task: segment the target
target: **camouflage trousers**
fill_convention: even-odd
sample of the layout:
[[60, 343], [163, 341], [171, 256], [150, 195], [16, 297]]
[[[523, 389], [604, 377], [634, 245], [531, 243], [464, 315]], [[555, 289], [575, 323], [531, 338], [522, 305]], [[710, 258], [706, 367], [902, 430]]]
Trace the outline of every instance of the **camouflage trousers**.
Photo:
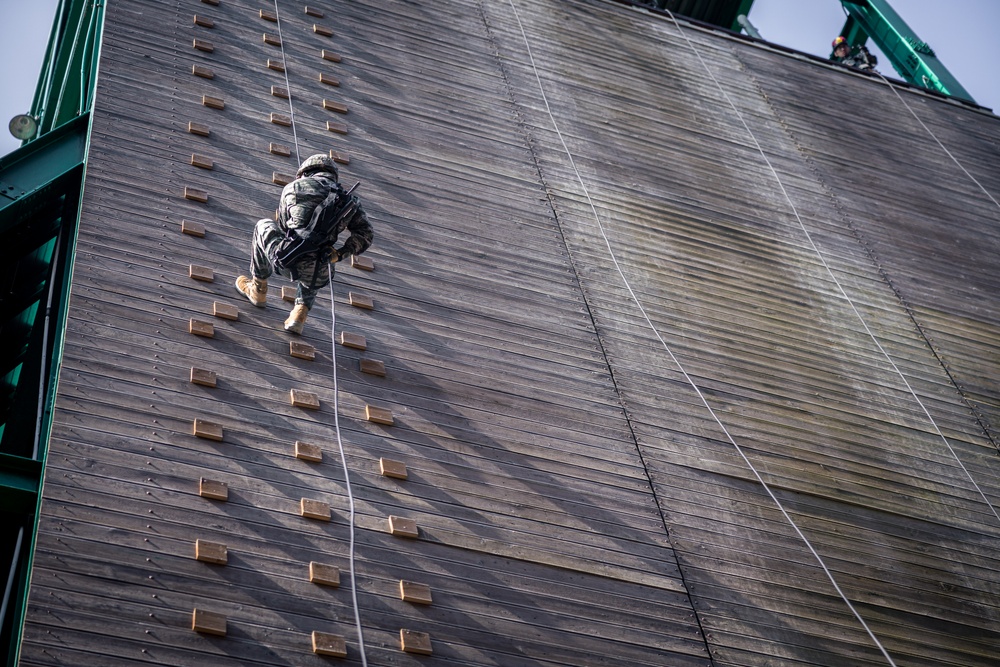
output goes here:
[[[290, 272], [276, 268], [272, 259], [274, 250], [284, 237], [284, 233], [278, 223], [269, 219], [261, 219], [256, 223], [253, 234], [250, 271], [253, 278], [266, 279], [275, 274], [293, 280]], [[332, 276], [333, 266], [327, 262], [317, 262], [315, 258], [306, 256], [294, 267], [298, 277], [295, 303], [303, 305], [311, 309], [318, 291], [328, 285]]]

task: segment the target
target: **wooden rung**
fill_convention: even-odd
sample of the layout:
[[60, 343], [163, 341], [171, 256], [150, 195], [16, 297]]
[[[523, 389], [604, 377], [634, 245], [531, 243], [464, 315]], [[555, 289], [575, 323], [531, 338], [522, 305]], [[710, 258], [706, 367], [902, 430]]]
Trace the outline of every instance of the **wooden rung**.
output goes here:
[[317, 631], [312, 631], [312, 649], [315, 654], [342, 658], [347, 657], [347, 650], [345, 638], [341, 636]]
[[285, 66], [283, 62], [279, 60], [267, 59], [267, 68], [276, 71], [281, 72], [285, 72]]
[[386, 372], [384, 362], [372, 359], [362, 358], [359, 363], [360, 371], [363, 373], [385, 378]]
[[285, 99], [289, 99], [289, 92], [287, 88], [279, 86], [271, 86], [271, 92], [272, 96], [273, 96]]
[[380, 458], [379, 462], [381, 475], [392, 478], [405, 480], [409, 477], [405, 463], [398, 461], [384, 458]]
[[217, 385], [217, 374], [213, 371], [192, 367], [190, 370], [190, 382], [197, 385], [215, 388]]
[[315, 24], [314, 23], [313, 28], [314, 33], [323, 36], [328, 37], [332, 37], [334, 33], [332, 29], [326, 26]]
[[294, 180], [293, 176], [276, 172], [272, 172], [272, 183], [282, 186], [282, 187], [290, 183]]
[[372, 298], [366, 295], [362, 295], [349, 292], [349, 302], [352, 306], [363, 309], [370, 310], [374, 309], [374, 304]]
[[346, 165], [350, 163], [350, 158], [347, 154], [338, 152], [333, 150], [329, 150], [329, 155], [334, 161], [340, 164]]
[[391, 535], [409, 538], [417, 538], [419, 535], [419, 530], [415, 521], [411, 519], [390, 515], [388, 518], [389, 531]]
[[360, 270], [369, 271], [373, 271], [375, 267], [373, 260], [370, 258], [365, 256], [351, 255], [351, 266]]
[[227, 545], [219, 543], [200, 540], [196, 540], [195, 551], [195, 557], [197, 561], [223, 565], [227, 564], [228, 560], [228, 554]]
[[278, 19], [277, 15], [273, 12], [262, 9], [260, 9], [259, 14], [260, 18], [267, 21], [277, 23]]
[[308, 6], [305, 6], [305, 14], [314, 17], [319, 18], [323, 18], [324, 15], [322, 11]]
[[209, 198], [208, 192], [198, 189], [185, 186], [184, 191], [184, 198], [190, 200], [202, 203], [207, 203]]
[[199, 496], [215, 500], [224, 501], [228, 501], [228, 485], [222, 481], [201, 478], [199, 482]]
[[204, 237], [206, 234], [206, 230], [204, 224], [197, 222], [182, 220], [181, 227], [181, 233], [197, 237]]
[[363, 351], [367, 349], [366, 339], [363, 335], [344, 331], [341, 331], [340, 344], [346, 347]]
[[271, 143], [269, 145], [269, 153], [285, 157], [290, 157], [291, 153], [290, 147], [281, 144]]
[[221, 0], [200, 0], [205, 4], [207, 4], [213, 6], [218, 6], [220, 1]]
[[281, 46], [281, 40], [276, 36], [265, 33], [263, 36], [263, 40], [265, 44], [276, 46]]
[[342, 59], [341, 55], [335, 52], [323, 49], [321, 52], [322, 59], [332, 62], [340, 63]]
[[319, 81], [324, 84], [336, 87], [340, 85], [339, 80], [332, 76], [324, 73], [319, 74]]
[[335, 133], [342, 134], [348, 134], [348, 129], [346, 125], [342, 123], [331, 121], [327, 121], [326, 125], [328, 131]]
[[225, 108], [225, 103], [223, 99], [210, 96], [204, 94], [202, 100], [203, 105], [213, 109], [222, 110]]
[[318, 445], [296, 441], [294, 446], [295, 448], [295, 458], [302, 460], [317, 463], [322, 462], [323, 454], [322, 448]]
[[193, 134], [206, 137], [210, 135], [210, 128], [206, 125], [198, 123], [191, 121], [188, 125], [188, 132]]
[[234, 321], [239, 319], [239, 310], [237, 306], [222, 302], [213, 302], [213, 315], [221, 319], [232, 320]]
[[193, 48], [200, 51], [208, 53], [212, 53], [214, 51], [214, 47], [211, 43], [204, 40], [194, 39], [193, 42]]
[[324, 521], [331, 521], [331, 511], [328, 504], [318, 501], [302, 498], [300, 505], [300, 513], [302, 517]]
[[195, 632], [218, 636], [225, 636], [227, 631], [227, 619], [225, 615], [206, 611], [195, 608], [193, 612], [192, 623], [192, 628]]
[[206, 322], [194, 319], [191, 319], [189, 323], [189, 333], [200, 336], [210, 338], [214, 337], [214, 325], [210, 322]]
[[430, 586], [426, 584], [400, 580], [400, 595], [402, 600], [416, 604], [422, 604], [427, 605], [432, 604], [432, 596]]
[[192, 74], [199, 77], [209, 79], [214, 79], [214, 72], [209, 68], [197, 65], [192, 65]]
[[413, 631], [405, 629], [400, 629], [400, 636], [401, 648], [404, 652], [423, 655], [431, 655], [432, 651], [430, 635], [427, 633]]
[[290, 117], [280, 114], [271, 112], [270, 117], [270, 122], [277, 125], [284, 126], [291, 126], [292, 122]]
[[366, 405], [366, 419], [374, 423], [385, 425], [393, 425], [394, 421], [392, 413], [390, 410], [384, 408]]
[[196, 15], [194, 15], [193, 20], [194, 24], [198, 26], [210, 29], [214, 28], [214, 21], [207, 17]]
[[214, 162], [209, 158], [195, 154], [192, 154], [190, 162], [193, 166], [204, 169], [210, 170], [214, 169]]
[[320, 402], [317, 395], [313, 393], [294, 389], [290, 389], [290, 398], [293, 406], [308, 409], [316, 410], [320, 409]]
[[297, 358], [312, 361], [315, 359], [315, 349], [312, 345], [298, 341], [290, 341], [290, 355]]
[[222, 441], [224, 437], [223, 427], [219, 424], [209, 422], [199, 419], [193, 420], [193, 435], [199, 438], [217, 441]]
[[340, 583], [340, 572], [337, 566], [330, 565], [314, 562], [310, 562], [309, 571], [309, 579], [311, 583], [332, 587], [338, 587]]
[[281, 291], [281, 297], [283, 301], [294, 303], [296, 298], [297, 289], [292, 287], [286, 286], [282, 286]]
[[338, 102], [332, 100], [324, 99], [322, 105], [324, 109], [338, 113], [345, 114], [349, 112], [347, 106], [342, 103]]
[[[204, 282], [214, 282], [214, 272], [211, 268], [194, 265], [189, 265], [189, 277], [192, 279]], [[204, 236], [203, 232], [200, 236]]]

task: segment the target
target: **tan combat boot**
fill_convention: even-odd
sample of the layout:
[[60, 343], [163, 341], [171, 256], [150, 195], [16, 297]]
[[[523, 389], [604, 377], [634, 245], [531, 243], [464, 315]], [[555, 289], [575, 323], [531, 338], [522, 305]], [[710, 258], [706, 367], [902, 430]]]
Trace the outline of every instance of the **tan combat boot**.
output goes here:
[[296, 304], [288, 317], [284, 323], [284, 329], [290, 333], [301, 334], [308, 314], [309, 310], [305, 305], [300, 304]]
[[267, 285], [267, 281], [255, 278], [251, 278], [241, 275], [236, 280], [235, 284], [238, 291], [248, 298], [251, 303], [258, 307], [263, 307], [266, 305]]

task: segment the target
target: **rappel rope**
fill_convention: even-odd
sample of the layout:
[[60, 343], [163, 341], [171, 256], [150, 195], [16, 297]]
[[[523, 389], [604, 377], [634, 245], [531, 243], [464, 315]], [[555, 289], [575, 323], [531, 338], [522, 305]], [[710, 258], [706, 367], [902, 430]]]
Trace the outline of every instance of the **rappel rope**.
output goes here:
[[[339, 424], [339, 389], [337, 371], [336, 318], [332, 269], [331, 271], [329, 287], [331, 305], [331, 355], [333, 378], [334, 406], [334, 427], [339, 452], [343, 468], [346, 492], [349, 504], [349, 568], [351, 583], [351, 593], [360, 655], [362, 667], [367, 667], [367, 661], [357, 594], [357, 580], [355, 562], [355, 504], [351, 487], [349, 470]], [[284, 44], [281, 34], [281, 24], [277, 0], [274, 0], [275, 13], [282, 58], [286, 87], [288, 94], [291, 123], [295, 145], [297, 164], [301, 164], [297, 136], [295, 128], [294, 111], [285, 58]]]
[[[593, 200], [559, 128], [546, 96], [527, 36], [513, 0], [508, 0], [516, 18], [541, 95], [546, 110], [590, 207], [614, 265], [631, 297], [650, 329], [722, 431], [789, 524], [811, 553], [826, 575], [833, 587], [892, 667], [897, 667], [895, 662], [844, 593], [826, 564], [755, 467], [712, 408], [700, 389], [676, 357], [649, 317], [628, 281], [615, 255]], [[691, 44], [700, 60], [700, 56]]]

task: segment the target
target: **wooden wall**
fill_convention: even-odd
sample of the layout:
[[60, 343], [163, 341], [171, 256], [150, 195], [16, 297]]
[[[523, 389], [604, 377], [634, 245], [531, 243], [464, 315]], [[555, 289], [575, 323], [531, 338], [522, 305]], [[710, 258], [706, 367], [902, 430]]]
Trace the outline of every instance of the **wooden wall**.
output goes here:
[[[339, 424], [355, 503], [358, 602], [369, 664], [539, 665], [989, 665], [1000, 646], [998, 535], [996, 226], [1000, 211], [944, 153], [885, 83], [734, 40], [600, 0], [421, 1], [274, 3], [143, 0], [109, 3], [67, 331], [21, 664], [268, 665], [361, 664], [349, 578], [349, 504], [335, 426]], [[299, 156], [333, 150], [348, 184], [357, 180], [376, 233], [371, 272], [339, 265], [333, 302], [322, 293], [300, 341], [314, 349], [314, 360], [291, 357], [280, 280], [273, 280], [267, 309], [252, 308], [231, 285], [246, 268], [251, 225], [276, 207], [280, 176], [294, 173]], [[992, 194], [1000, 191], [994, 157], [1000, 128], [993, 116], [903, 90], [905, 101]], [[313, 631], [344, 637], [347, 658], [323, 658], [311, 652]], [[195, 608], [227, 617], [224, 638], [191, 630]], [[309, 582], [310, 561], [340, 568], [339, 588]], [[400, 600], [400, 579], [430, 586], [430, 605]], [[196, 560], [196, 540], [228, 547], [225, 565]], [[402, 651], [400, 630], [427, 635], [431, 656]], [[302, 498], [330, 505], [330, 522], [300, 516]], [[781, 179], [797, 217], [726, 95], [733, 101]], [[198, 495], [202, 478], [227, 484], [226, 502]], [[390, 515], [415, 522], [416, 538], [390, 534]], [[405, 481], [380, 475], [382, 457], [406, 464]], [[221, 427], [221, 441], [195, 436], [195, 419]], [[618, 271], [597, 223], [605, 228], [614, 257], [653, 326], [649, 326]], [[291, 405], [291, 390], [316, 396], [318, 411]], [[296, 441], [319, 447], [320, 462], [295, 458]], [[391, 426], [366, 419], [367, 406], [392, 411]], [[215, 373], [215, 387], [191, 383], [192, 368]], [[339, 344], [344, 332], [365, 337], [364, 351]], [[188, 333], [192, 320], [212, 324], [213, 338]], [[361, 361], [383, 362], [385, 377], [361, 372]], [[834, 587], [823, 565], [870, 629], [870, 634]], [[238, 307], [237, 320], [215, 317], [216, 308]], [[212, 272], [211, 281], [191, 279], [191, 266]], [[294, 128], [272, 122], [273, 114], [295, 118]]]

